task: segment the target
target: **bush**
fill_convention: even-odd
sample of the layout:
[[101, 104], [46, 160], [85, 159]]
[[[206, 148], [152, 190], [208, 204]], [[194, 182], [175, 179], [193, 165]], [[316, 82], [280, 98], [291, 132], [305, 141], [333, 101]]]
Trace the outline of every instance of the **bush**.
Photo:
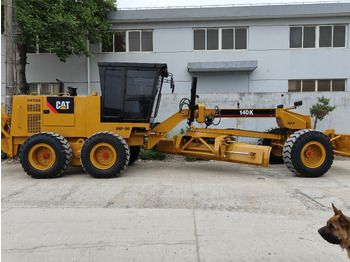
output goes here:
[[139, 154], [139, 159], [144, 160], [164, 160], [166, 158], [166, 154], [158, 152], [156, 149], [157, 147], [157, 145], [152, 148], [153, 149], [147, 150], [141, 149], [140, 156]]
[[202, 161], [208, 161], [210, 160], [201, 158], [191, 157], [187, 156], [186, 158], [185, 156], [185, 160], [189, 162]]
[[315, 104], [310, 107], [310, 112], [311, 116], [315, 116], [315, 119], [313, 128], [316, 129], [317, 121], [322, 121], [324, 118], [326, 116], [337, 107], [335, 106], [329, 106], [329, 103], [330, 99], [323, 96], [322, 97], [318, 97], [318, 103]]

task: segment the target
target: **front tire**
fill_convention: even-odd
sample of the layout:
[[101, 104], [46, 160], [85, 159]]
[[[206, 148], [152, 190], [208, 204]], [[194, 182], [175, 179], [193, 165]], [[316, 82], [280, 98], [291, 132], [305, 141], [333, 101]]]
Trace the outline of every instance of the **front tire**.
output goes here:
[[298, 176], [305, 177], [317, 177], [321, 176], [327, 172], [333, 163], [334, 155], [333, 146], [329, 138], [324, 133], [309, 129], [304, 129], [296, 132], [291, 135], [286, 142], [283, 149], [283, 159], [288, 169]]
[[83, 145], [81, 151], [81, 162], [84, 170], [92, 176], [96, 178], [111, 178], [119, 176], [123, 172], [127, 166], [129, 162], [130, 155], [129, 148], [125, 140], [120, 136], [114, 133], [110, 132], [100, 132], [93, 135], [86, 140]]
[[47, 178], [55, 178], [61, 176], [70, 164], [72, 159], [72, 150], [69, 143], [65, 138], [58, 134], [50, 132], [42, 132], [33, 135], [26, 139], [22, 146], [21, 145], [19, 156], [20, 162], [25, 172], [31, 177], [40, 179]]

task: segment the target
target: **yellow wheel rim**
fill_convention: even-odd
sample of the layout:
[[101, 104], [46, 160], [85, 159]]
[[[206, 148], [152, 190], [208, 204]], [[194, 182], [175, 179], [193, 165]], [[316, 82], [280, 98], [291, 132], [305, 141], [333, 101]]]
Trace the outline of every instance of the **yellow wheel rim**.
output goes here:
[[54, 164], [56, 160], [56, 156], [55, 152], [53, 148], [47, 144], [43, 143], [41, 143], [32, 147], [29, 152], [28, 157], [30, 164], [35, 168], [39, 170], [46, 170], [52, 167]]
[[321, 143], [314, 141], [308, 143], [302, 148], [301, 153], [301, 159], [304, 165], [310, 168], [316, 168], [322, 165], [322, 164], [325, 160], [326, 156], [326, 152], [324, 147]]
[[117, 159], [117, 155], [116, 151], [113, 146], [107, 143], [99, 143], [93, 147], [90, 153], [90, 158], [91, 162], [96, 168], [101, 169], [107, 169], [113, 166], [115, 163]]

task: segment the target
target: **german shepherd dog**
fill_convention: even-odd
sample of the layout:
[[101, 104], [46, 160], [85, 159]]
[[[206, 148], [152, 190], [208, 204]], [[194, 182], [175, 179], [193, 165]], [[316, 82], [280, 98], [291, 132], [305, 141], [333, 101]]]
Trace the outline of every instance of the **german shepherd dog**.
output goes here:
[[344, 215], [341, 210], [339, 210], [332, 204], [332, 205], [334, 212], [334, 216], [330, 218], [327, 222], [327, 225], [319, 229], [318, 231], [323, 238], [330, 243], [335, 244], [339, 244], [342, 249], [346, 249], [349, 259], [350, 257], [350, 218]]

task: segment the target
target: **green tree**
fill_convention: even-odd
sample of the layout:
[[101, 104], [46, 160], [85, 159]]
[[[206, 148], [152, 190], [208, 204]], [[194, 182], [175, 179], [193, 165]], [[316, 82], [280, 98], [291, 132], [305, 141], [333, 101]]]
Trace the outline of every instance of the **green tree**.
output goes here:
[[116, 10], [116, 0], [16, 0], [17, 37], [16, 38], [18, 58], [17, 65], [19, 75], [17, 90], [23, 93], [28, 93], [29, 89], [26, 79], [25, 69], [27, 62], [27, 52], [28, 48], [32, 48], [36, 51], [38, 47], [43, 51], [57, 55], [60, 60], [64, 62], [72, 55], [80, 55], [93, 56], [87, 46], [87, 40], [92, 44], [106, 41], [110, 30], [110, 24], [107, 20], [107, 15], [109, 11]]
[[330, 106], [329, 103], [330, 99], [323, 96], [322, 97], [318, 97], [318, 103], [315, 104], [310, 107], [310, 112], [311, 116], [315, 116], [314, 127], [314, 129], [316, 129], [317, 121], [320, 120], [320, 121], [324, 119], [325, 116], [329, 114], [329, 112], [333, 111], [336, 107], [337, 106]]

